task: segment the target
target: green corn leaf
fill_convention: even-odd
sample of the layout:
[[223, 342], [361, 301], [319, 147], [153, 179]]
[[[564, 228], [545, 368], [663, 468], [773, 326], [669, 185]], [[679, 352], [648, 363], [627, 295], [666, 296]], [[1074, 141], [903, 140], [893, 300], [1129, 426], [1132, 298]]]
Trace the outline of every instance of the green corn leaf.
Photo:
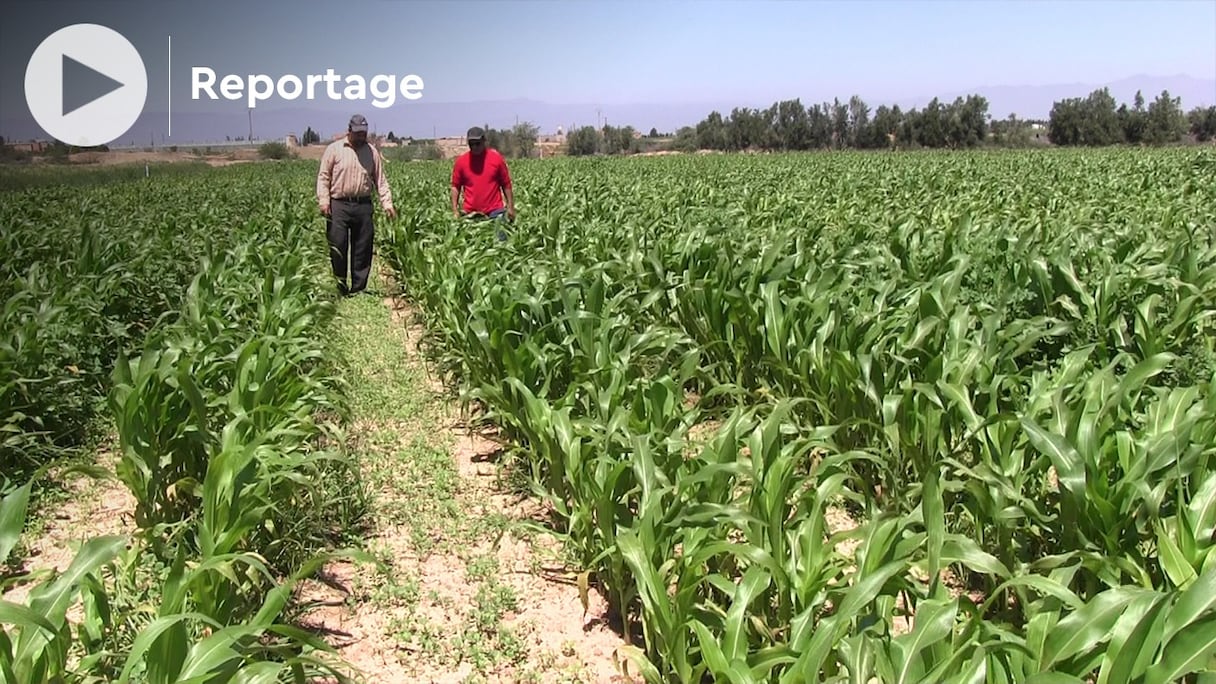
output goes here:
[[1191, 623], [1176, 633], [1165, 645], [1159, 661], [1149, 668], [1144, 677], [1145, 684], [1164, 684], [1178, 681], [1188, 674], [1203, 672], [1211, 673], [1216, 671], [1213, 667], [1213, 659], [1216, 655], [1216, 616], [1211, 616]]

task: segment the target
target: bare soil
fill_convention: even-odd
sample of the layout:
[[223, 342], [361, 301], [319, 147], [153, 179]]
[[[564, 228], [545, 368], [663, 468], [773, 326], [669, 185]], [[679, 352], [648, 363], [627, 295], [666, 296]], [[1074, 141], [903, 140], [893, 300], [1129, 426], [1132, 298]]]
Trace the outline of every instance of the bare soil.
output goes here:
[[[135, 501], [129, 490], [117, 479], [96, 480], [84, 475], [76, 475], [62, 482], [68, 493], [67, 500], [33, 524], [40, 526], [36, 534], [30, 534], [30, 524], [22, 538], [25, 554], [22, 570], [30, 575], [31, 582], [17, 584], [8, 588], [2, 596], [3, 600], [23, 604], [42, 573], [61, 572], [68, 568], [82, 544], [93, 537], [131, 534], [134, 529], [133, 512]], [[98, 455], [97, 463], [112, 472], [113, 453], [104, 451]]]
[[[209, 153], [206, 144], [177, 146], [176, 151], [167, 147], [133, 150], [88, 151], [71, 154], [68, 159], [72, 164], [106, 166], [142, 163], [160, 164], [167, 163], [202, 162], [215, 167], [262, 161], [257, 147], [237, 148], [211, 147]], [[464, 138], [442, 138], [436, 141], [444, 160], [451, 160], [468, 150]], [[295, 159], [319, 161], [327, 144], [320, 143], [306, 146], [289, 146], [289, 152]], [[536, 147], [543, 158], [562, 155], [562, 146], [557, 143], [538, 142]], [[34, 163], [46, 163], [45, 157], [37, 156], [33, 158]], [[381, 145], [381, 152], [385, 151], [386, 146]]]
[[158, 164], [200, 161], [216, 167], [258, 161], [260, 158], [256, 149], [247, 149], [214, 151], [210, 154], [196, 154], [189, 148], [179, 148], [176, 152], [165, 148], [156, 148], [151, 151], [135, 150], [117, 150], [105, 152], [87, 151], [70, 155], [69, 160], [72, 164], [109, 166], [140, 163]]

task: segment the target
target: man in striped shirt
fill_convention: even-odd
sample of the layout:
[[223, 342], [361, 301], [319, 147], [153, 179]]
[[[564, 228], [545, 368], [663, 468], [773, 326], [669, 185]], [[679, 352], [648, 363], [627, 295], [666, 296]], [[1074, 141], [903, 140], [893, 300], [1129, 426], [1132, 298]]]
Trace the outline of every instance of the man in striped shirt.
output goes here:
[[[379, 151], [367, 141], [368, 123], [362, 115], [356, 114], [350, 118], [347, 136], [328, 145], [322, 156], [316, 184], [316, 193], [321, 213], [327, 217], [327, 238], [330, 248], [331, 264], [339, 292], [344, 295], [360, 293], [366, 289], [371, 270], [374, 236], [372, 193], [377, 193], [382, 209], [391, 220], [397, 215], [392, 202], [391, 190], [384, 174], [383, 160]], [[350, 262], [350, 284], [346, 283], [348, 255]]]

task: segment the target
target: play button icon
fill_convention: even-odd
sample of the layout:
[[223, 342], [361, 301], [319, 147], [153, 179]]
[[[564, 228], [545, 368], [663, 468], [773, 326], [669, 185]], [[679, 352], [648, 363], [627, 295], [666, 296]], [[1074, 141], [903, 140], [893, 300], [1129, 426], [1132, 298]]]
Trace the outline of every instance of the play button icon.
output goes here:
[[63, 62], [62, 71], [63, 76], [62, 97], [62, 117], [72, 112], [123, 86], [122, 83], [95, 70], [65, 54], [61, 57]]
[[52, 33], [36, 49], [27, 66], [25, 84], [27, 104], [36, 121], [49, 135], [70, 145], [91, 146], [107, 144], [125, 133], [138, 118], [145, 104], [147, 92], [147, 78], [144, 64], [137, 50], [124, 36], [107, 27], [95, 24], [75, 24]]

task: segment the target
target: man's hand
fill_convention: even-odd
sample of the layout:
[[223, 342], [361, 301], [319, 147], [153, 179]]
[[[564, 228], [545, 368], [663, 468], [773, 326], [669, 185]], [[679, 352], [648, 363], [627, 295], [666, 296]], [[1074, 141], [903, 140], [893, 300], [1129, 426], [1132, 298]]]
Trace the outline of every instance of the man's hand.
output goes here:
[[323, 216], [330, 217], [330, 206], [328, 202], [320, 203], [320, 211]]
[[514, 221], [516, 215], [515, 206], [509, 206], [507, 210], [507, 215], [509, 220]]
[[394, 206], [390, 206], [385, 209], [385, 212], [389, 219], [395, 219], [397, 216], [397, 212]]

